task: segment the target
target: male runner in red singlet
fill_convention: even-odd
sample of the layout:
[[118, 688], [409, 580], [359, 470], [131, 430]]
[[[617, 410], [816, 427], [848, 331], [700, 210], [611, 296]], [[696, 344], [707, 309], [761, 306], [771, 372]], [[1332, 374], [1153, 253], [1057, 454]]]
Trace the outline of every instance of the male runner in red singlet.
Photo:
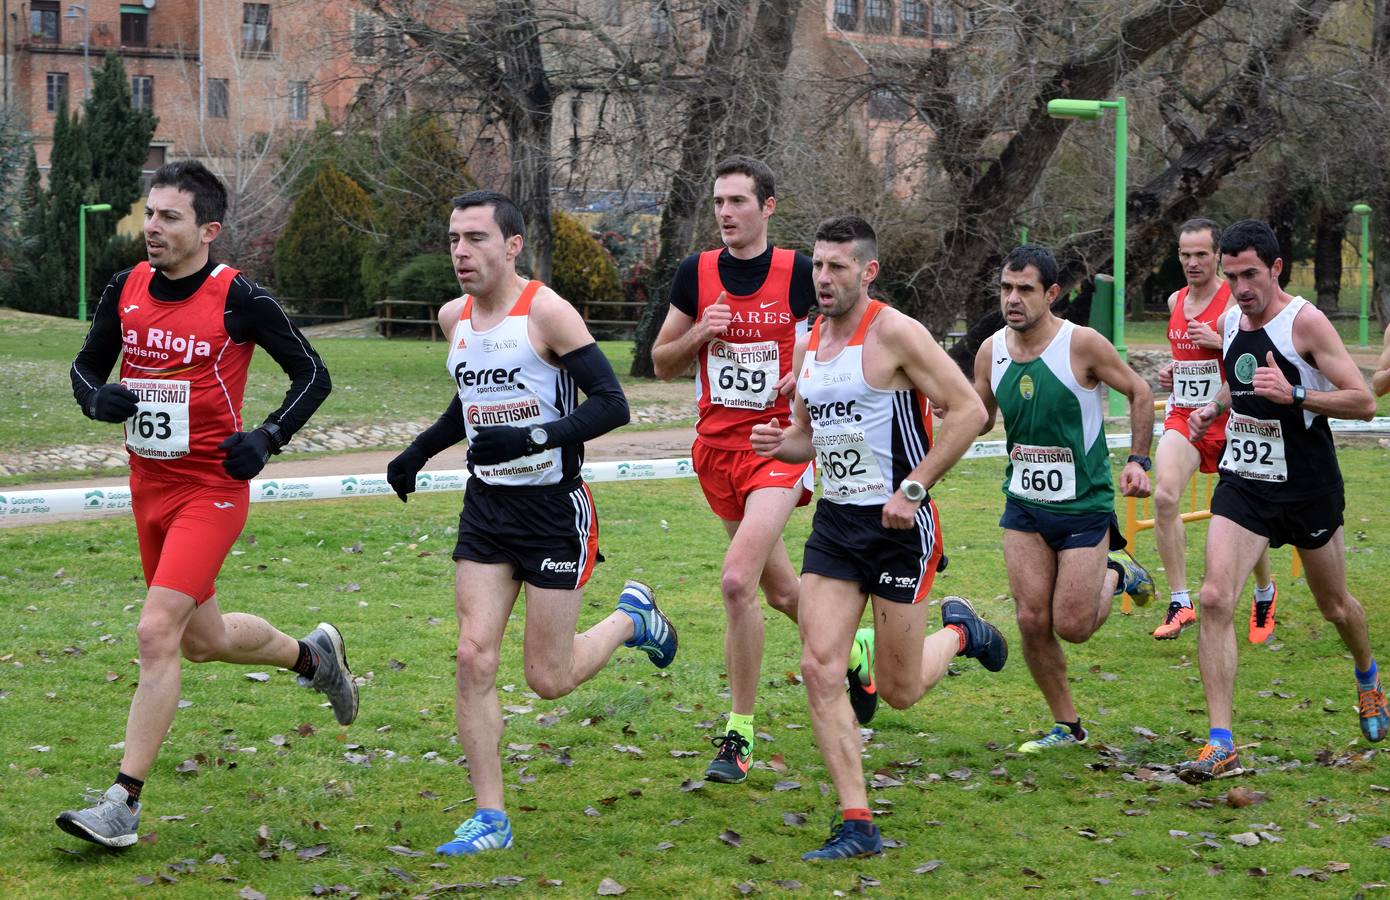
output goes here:
[[[1170, 586], [1170, 602], [1164, 620], [1152, 634], [1156, 640], [1174, 639], [1197, 621], [1187, 583], [1184, 525], [1181, 516], [1182, 492], [1196, 471], [1214, 473], [1225, 446], [1224, 417], [1200, 439], [1189, 440], [1188, 415], [1214, 398], [1222, 383], [1220, 323], [1226, 311], [1235, 305], [1228, 283], [1220, 275], [1217, 254], [1221, 231], [1216, 222], [1200, 218], [1187, 221], [1179, 229], [1179, 257], [1188, 284], [1168, 297], [1170, 316], [1168, 334], [1174, 360], [1160, 372], [1160, 386], [1171, 391], [1155, 464], [1154, 505], [1156, 543]], [[1276, 594], [1266, 552], [1255, 566], [1256, 586], [1249, 628], [1250, 642], [1265, 642], [1273, 635]]]
[[[681, 376], [695, 363], [698, 417], [692, 457], [702, 490], [730, 538], [720, 581], [727, 619], [724, 647], [732, 705], [725, 733], [713, 740], [719, 748], [705, 775], [711, 781], [739, 784], [747, 777], [755, 731], [753, 716], [764, 642], [764, 624], [756, 590], [760, 583], [770, 606], [796, 621], [799, 584], [781, 537], [793, 509], [810, 501], [810, 466], [765, 459], [751, 451], [751, 426], [775, 416], [787, 420], [792, 386], [791, 359], [796, 338], [814, 301], [809, 257], [769, 245], [768, 220], [776, 209], [774, 175], [763, 162], [746, 157], [732, 157], [716, 165], [713, 200], [724, 248], [695, 254], [682, 261], [670, 290], [670, 309], [652, 350], [655, 373], [663, 380]], [[864, 667], [863, 689], [853, 694], [861, 721], [868, 721], [875, 703], [869, 666]]]
[[[85, 415], [101, 422], [124, 422], [131, 466], [131, 497], [147, 591], [137, 630], [140, 678], [129, 712], [122, 761], [115, 782], [93, 807], [60, 813], [56, 824], [70, 834], [109, 847], [128, 847], [138, 840], [141, 789], [178, 708], [182, 656], [192, 662], [217, 661], [293, 669], [304, 683], [327, 695], [339, 723], [350, 724], [357, 715], [358, 696], [338, 629], [324, 622], [298, 642], [257, 616], [220, 611], [214, 583], [224, 559], [246, 522], [250, 479], [299, 430], [330, 392], [329, 376], [318, 355], [266, 290], [208, 256], [226, 210], [226, 187], [200, 163], [181, 160], [155, 171], [145, 211], [144, 233], [149, 261], [115, 275], [94, 310], [92, 327], [71, 368], [74, 394]], [[240, 407], [254, 346], [263, 346], [290, 377], [291, 385], [278, 409], [253, 430], [245, 430]], [[120, 382], [105, 383], [119, 355]]]

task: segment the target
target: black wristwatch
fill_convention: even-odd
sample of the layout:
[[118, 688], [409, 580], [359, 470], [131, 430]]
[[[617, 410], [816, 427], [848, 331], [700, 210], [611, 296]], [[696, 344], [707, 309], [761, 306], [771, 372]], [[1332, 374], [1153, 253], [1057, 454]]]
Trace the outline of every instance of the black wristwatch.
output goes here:
[[1151, 471], [1152, 467], [1152, 462], [1150, 456], [1144, 455], [1130, 454], [1127, 458], [1126, 463], [1134, 462], [1140, 465], [1145, 472]]
[[1300, 385], [1293, 385], [1291, 389], [1291, 405], [1296, 408], [1301, 408], [1306, 399], [1306, 390], [1304, 386]]
[[527, 430], [527, 438], [528, 442], [527, 455], [538, 453], [545, 449], [549, 438], [548, 433], [544, 427], [540, 426], [533, 426]]
[[275, 455], [280, 453], [286, 441], [283, 437], [282, 432], [278, 424], [272, 421], [268, 421], [259, 426], [259, 429], [267, 434], [271, 440], [271, 450]]

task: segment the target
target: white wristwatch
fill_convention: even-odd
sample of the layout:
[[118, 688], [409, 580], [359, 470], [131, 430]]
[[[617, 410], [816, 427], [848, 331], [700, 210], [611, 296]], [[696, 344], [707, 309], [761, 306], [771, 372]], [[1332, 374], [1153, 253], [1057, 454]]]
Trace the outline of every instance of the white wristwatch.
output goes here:
[[909, 479], [905, 479], [899, 484], [899, 489], [908, 501], [920, 502], [926, 498], [927, 494], [927, 490], [925, 486], [919, 482]]

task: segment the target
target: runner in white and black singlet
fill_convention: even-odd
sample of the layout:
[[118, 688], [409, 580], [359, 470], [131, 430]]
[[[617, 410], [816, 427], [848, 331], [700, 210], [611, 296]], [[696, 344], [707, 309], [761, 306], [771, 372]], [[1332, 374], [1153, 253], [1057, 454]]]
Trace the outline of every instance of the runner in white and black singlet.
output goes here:
[[1276, 236], [1265, 222], [1246, 220], [1231, 226], [1221, 238], [1222, 265], [1240, 310], [1226, 315], [1221, 359], [1226, 381], [1216, 399], [1191, 413], [1191, 432], [1196, 440], [1229, 407], [1226, 448], [1220, 464], [1220, 481], [1211, 498], [1212, 519], [1206, 543], [1206, 574], [1200, 596], [1203, 618], [1198, 641], [1201, 672], [1208, 709], [1209, 737], [1198, 759], [1179, 766], [1179, 777], [1194, 783], [1240, 772], [1232, 734], [1234, 684], [1237, 655], [1232, 619], [1235, 597], [1266, 547], [1292, 544], [1299, 549], [1310, 589], [1324, 618], [1333, 623], [1355, 662], [1360, 728], [1368, 741], [1381, 741], [1390, 727], [1363, 608], [1347, 589], [1343, 526], [1344, 491], [1327, 417], [1370, 419], [1376, 405], [1334, 327], [1318, 309], [1280, 289], [1278, 277], [1283, 265]]
[[509, 197], [479, 190], [456, 198], [449, 225], [451, 256], [464, 295], [441, 308], [438, 319], [450, 346], [447, 369], [456, 393], [444, 415], [389, 464], [386, 477], [403, 501], [415, 490], [418, 472], [432, 456], [467, 438], [469, 471], [456, 548], [455, 598], [459, 624], [456, 681], [456, 713], [460, 744], [466, 753], [477, 809], [436, 852], [446, 855], [468, 855], [512, 846], [512, 827], [504, 809], [500, 747], [503, 725], [495, 685], [503, 634], [522, 585], [526, 587], [525, 670], [529, 687], [544, 698], [560, 698], [599, 672], [620, 644], [644, 650], [659, 668], [673, 661], [678, 644], [674, 627], [657, 608], [648, 586], [629, 580], [611, 614], [581, 634], [574, 633], [586, 583], [599, 559], [597, 514], [589, 491], [579, 475], [584, 441], [626, 424], [630, 412], [621, 385], [578, 312], [550, 288], [516, 274], [516, 261], [524, 243], [524, 220]]
[[[941, 528], [928, 491], [967, 450], [985, 419], [983, 407], [962, 373], [920, 323], [869, 297], [868, 290], [879, 270], [875, 232], [862, 218], [845, 216], [822, 223], [816, 235], [813, 271], [821, 317], [808, 339], [798, 342], [793, 369], [798, 378], [793, 423], [784, 427], [778, 418], [752, 428], [752, 448], [762, 456], [799, 464], [817, 458], [824, 489], [805, 548], [800, 599], [801, 664], [816, 740], [838, 795], [841, 819], [822, 848], [802, 855], [805, 860], [876, 855], [884, 845], [869, 811], [855, 717], [842, 685], [856, 631], [868, 598], [872, 598], [877, 668], [870, 657], [864, 664], [881, 697], [895, 709], [910, 707], [943, 677], [957, 654], [977, 658], [991, 672], [1002, 668], [1008, 656], [1004, 637], [962, 598], [948, 597], [941, 602], [942, 628], [928, 633], [927, 597], [941, 557]], [[945, 410], [939, 435], [933, 441], [929, 401]]]

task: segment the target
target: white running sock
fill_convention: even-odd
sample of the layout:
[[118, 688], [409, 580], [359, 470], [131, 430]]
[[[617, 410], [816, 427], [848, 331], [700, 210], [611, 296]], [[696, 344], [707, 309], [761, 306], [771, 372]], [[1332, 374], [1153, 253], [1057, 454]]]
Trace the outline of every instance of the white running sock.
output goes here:
[[1259, 603], [1268, 603], [1274, 599], [1275, 589], [1272, 579], [1270, 584], [1265, 587], [1256, 586], [1255, 591], [1255, 600]]
[[1188, 590], [1174, 591], [1171, 593], [1170, 602], [1175, 603], [1182, 607], [1191, 608], [1192, 604]]

